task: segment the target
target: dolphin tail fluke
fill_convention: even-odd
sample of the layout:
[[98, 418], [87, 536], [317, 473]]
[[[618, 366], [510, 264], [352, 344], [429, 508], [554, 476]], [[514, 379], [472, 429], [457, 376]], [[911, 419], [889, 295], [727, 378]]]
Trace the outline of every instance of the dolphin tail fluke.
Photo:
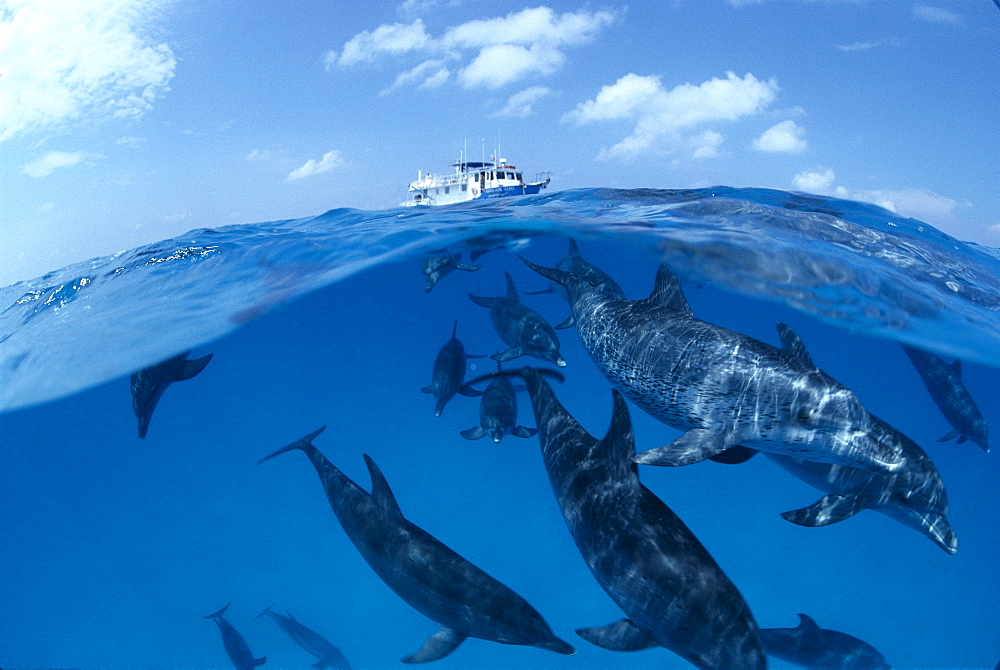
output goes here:
[[538, 430], [537, 428], [528, 428], [521, 425], [516, 425], [512, 432], [514, 436], [522, 438], [529, 438], [537, 434]]
[[203, 618], [216, 619], [223, 617], [225, 613], [231, 605], [231, 600], [224, 607], [217, 611], [209, 615], [204, 616]]
[[174, 381], [182, 381], [190, 379], [197, 375], [205, 368], [212, 358], [214, 354], [209, 354], [201, 358], [185, 361], [174, 378]]
[[675, 467], [693, 464], [721, 453], [732, 447], [728, 435], [719, 431], [701, 428], [690, 430], [678, 439], [667, 445], [648, 450], [637, 454], [633, 459], [635, 463], [660, 466]]
[[320, 428], [306, 436], [290, 444], [259, 460], [258, 465], [276, 456], [296, 449], [309, 452], [316, 449], [310, 442], [327, 428], [324, 424]]
[[255, 617], [252, 621], [255, 621], [266, 614], [268, 614], [272, 612], [273, 604], [271, 604]]
[[426, 640], [424, 644], [417, 652], [405, 657], [401, 661], [408, 664], [429, 662], [438, 660], [450, 654], [465, 640], [466, 636], [442, 626], [437, 632]]
[[828, 494], [812, 505], [802, 509], [785, 512], [781, 516], [786, 520], [801, 526], [814, 527], [820, 527], [830, 525], [846, 519], [865, 509], [864, 501], [859, 495]]
[[472, 428], [460, 431], [460, 433], [465, 439], [470, 440], [478, 440], [484, 437], [486, 433], [481, 426], [477, 426]]
[[589, 642], [605, 649], [613, 651], [636, 651], [658, 646], [658, 642], [628, 619], [623, 619], [607, 626], [596, 628], [587, 628], [577, 629], [576, 633]]

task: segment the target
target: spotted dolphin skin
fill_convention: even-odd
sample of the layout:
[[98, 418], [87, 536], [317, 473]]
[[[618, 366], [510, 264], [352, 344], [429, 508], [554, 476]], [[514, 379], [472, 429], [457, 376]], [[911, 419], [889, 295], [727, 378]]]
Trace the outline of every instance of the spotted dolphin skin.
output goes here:
[[950, 365], [932, 353], [910, 346], [902, 345], [917, 371], [933, 400], [954, 429], [937, 441], [942, 442], [957, 438], [960, 444], [970, 439], [981, 447], [984, 451], [989, 452], [988, 433], [985, 420], [975, 402], [964, 385], [961, 374], [961, 361], [957, 359]]
[[700, 668], [765, 668], [766, 661], [753, 617], [741, 594], [698, 540], [670, 508], [640, 483], [633, 457], [636, 452], [629, 412], [621, 393], [613, 391], [614, 406], [610, 429], [600, 441], [586, 432], [560, 403], [537, 370], [526, 368], [521, 371], [529, 390], [539, 432], [542, 455], [555, 496], [574, 541], [598, 583], [625, 613], [627, 618], [601, 628], [580, 629], [576, 632], [594, 644], [616, 651], [632, 651], [657, 646], [665, 647]]
[[461, 253], [450, 254], [427, 257], [422, 260], [422, 271], [425, 276], [425, 292], [429, 293], [441, 279], [455, 270], [470, 272], [479, 270], [481, 266], [477, 264], [461, 264]]
[[173, 357], [153, 366], [131, 373], [130, 386], [133, 411], [138, 419], [138, 433], [141, 440], [146, 437], [152, 413], [167, 387], [173, 382], [191, 379], [202, 371], [212, 358], [212, 353], [198, 359], [188, 360], [189, 351]]
[[799, 613], [800, 623], [796, 628], [760, 629], [759, 634], [768, 655], [807, 668], [815, 668], [833, 670], [891, 670], [881, 653], [867, 643], [847, 634], [831, 630], [822, 629], [807, 615]]
[[[599, 268], [583, 259], [576, 241], [572, 238], [568, 238], [569, 247], [566, 255], [559, 261], [555, 267], [560, 270], [574, 274], [589, 282], [592, 286], [604, 293], [610, 299], [625, 299], [624, 291], [609, 275]], [[536, 293], [559, 293], [566, 297], [565, 289], [558, 283], [552, 282], [550, 288]], [[556, 330], [572, 327], [575, 323], [572, 312], [568, 318], [555, 327]]]
[[516, 424], [518, 410], [515, 388], [506, 375], [495, 375], [483, 393], [480, 403], [480, 425], [460, 432], [467, 440], [477, 440], [489, 435], [494, 443], [498, 443], [507, 435], [525, 438], [531, 437], [537, 433], [537, 429], [529, 428]]
[[460, 556], [428, 533], [404, 518], [386, 480], [372, 458], [364, 456], [372, 481], [372, 492], [367, 493], [345, 475], [312, 445], [312, 441], [326, 426], [264, 458], [260, 462], [289, 451], [300, 450], [306, 453], [318, 474], [332, 509], [348, 536], [377, 575], [410, 606], [439, 624], [440, 629], [428, 639], [420, 650], [402, 659], [405, 664], [433, 661], [447, 656], [469, 637], [516, 645], [534, 646], [564, 654], [575, 653], [571, 646], [555, 636], [541, 615], [520, 596]]
[[637, 463], [668, 466], [685, 465], [713, 457], [737, 445], [815, 461], [845, 465], [876, 472], [892, 472], [904, 462], [897, 445], [881, 443], [871, 435], [871, 417], [854, 394], [814, 366], [769, 344], [694, 318], [674, 274], [664, 265], [659, 268], [653, 293], [645, 300], [610, 299], [587, 281], [570, 273], [525, 262], [530, 268], [566, 287], [580, 340], [611, 384], [653, 417], [686, 433], [670, 444], [637, 454]]
[[457, 338], [457, 319], [454, 323], [451, 339], [444, 344], [436, 357], [433, 369], [431, 385], [422, 388], [421, 391], [426, 394], [433, 394], [435, 401], [435, 416], [440, 416], [446, 404], [457, 394], [472, 397], [479, 397], [482, 393], [464, 384], [467, 358], [481, 358], [482, 356], [466, 354], [463, 344]]
[[225, 649], [232, 663], [237, 670], [251, 670], [264, 664], [268, 660], [266, 656], [258, 658], [254, 657], [242, 635], [225, 619], [224, 615], [231, 603], [227, 603], [223, 608], [205, 617], [215, 621], [220, 631]]
[[287, 612], [283, 615], [272, 610], [273, 604], [260, 613], [254, 620], [266, 615], [270, 616], [275, 622], [290, 638], [311, 655], [315, 656], [319, 660], [311, 667], [321, 670], [325, 668], [332, 668], [336, 670], [351, 670], [351, 666], [339, 648], [331, 643], [318, 633], [300, 623], [291, 613]]
[[530, 356], [564, 367], [566, 363], [559, 353], [559, 340], [553, 328], [537, 313], [521, 303], [518, 293], [510, 274], [505, 272], [507, 291], [505, 297], [480, 297], [469, 294], [470, 299], [476, 304], [489, 309], [492, 326], [505, 344], [511, 347], [507, 351], [491, 356], [495, 361], [506, 362], [525, 355]]

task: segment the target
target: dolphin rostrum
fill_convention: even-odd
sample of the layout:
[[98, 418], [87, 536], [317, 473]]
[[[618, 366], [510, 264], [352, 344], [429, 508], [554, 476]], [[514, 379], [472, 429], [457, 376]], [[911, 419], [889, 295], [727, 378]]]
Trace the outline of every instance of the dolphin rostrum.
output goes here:
[[866, 642], [845, 633], [820, 628], [813, 619], [804, 614], [799, 614], [800, 624], [795, 628], [759, 629], [759, 635], [768, 655], [804, 667], [813, 669], [818, 668], [832, 670], [891, 670], [882, 654]]
[[457, 319], [454, 323], [451, 338], [440, 349], [434, 363], [431, 385], [422, 388], [421, 391], [426, 394], [433, 394], [435, 399], [435, 416], [440, 416], [446, 404], [457, 394], [472, 397], [479, 397], [483, 393], [464, 384], [467, 358], [482, 358], [483, 356], [466, 354], [463, 344], [457, 338]]
[[870, 434], [871, 417], [854, 394], [813, 365], [761, 341], [700, 320], [693, 315], [676, 278], [664, 264], [660, 266], [651, 296], [644, 300], [611, 299], [578, 275], [525, 262], [529, 267], [566, 288], [580, 340], [611, 384], [652, 416], [670, 426], [687, 432], [672, 443], [637, 454], [636, 463], [671, 466], [693, 464], [739, 445], [809, 460], [850, 466], [876, 472], [892, 472], [904, 462], [896, 445], [881, 443]]
[[502, 362], [509, 361], [524, 355], [532, 356], [564, 368], [566, 363], [559, 353], [559, 340], [554, 330], [538, 313], [522, 304], [518, 293], [510, 274], [505, 272], [507, 291], [504, 297], [480, 297], [469, 294], [470, 299], [476, 304], [489, 309], [491, 322], [495, 330], [509, 349], [504, 352], [493, 355], [493, 359]]
[[190, 379], [200, 373], [207, 365], [212, 357], [212, 353], [198, 359], [186, 360], [191, 351], [187, 351], [150, 367], [131, 373], [130, 386], [133, 411], [138, 419], [138, 432], [141, 439], [145, 438], [153, 411], [164, 392], [171, 383]]
[[324, 430], [325, 426], [258, 461], [263, 462], [277, 455], [294, 450], [304, 451], [317, 471], [331, 507], [347, 535], [382, 581], [413, 608], [439, 624], [439, 630], [428, 639], [420, 650], [402, 659], [404, 663], [429, 662], [445, 657], [469, 637], [516, 645], [534, 646], [564, 654], [574, 654], [573, 648], [554, 634], [539, 613], [516, 593], [484, 572], [404, 517], [385, 478], [367, 453], [364, 458], [372, 480], [372, 491], [368, 494], [336, 467], [312, 444], [312, 440]]
[[250, 670], [264, 664], [268, 658], [265, 656], [255, 659], [248, 645], [240, 633], [225, 619], [224, 615], [231, 603], [227, 603], [223, 608], [203, 618], [214, 619], [220, 631], [225, 649], [236, 670]]
[[511, 434], [517, 437], [526, 438], [536, 435], [537, 429], [516, 425], [517, 413], [516, 389], [505, 375], [495, 375], [483, 393], [479, 408], [480, 425], [460, 432], [467, 440], [477, 440], [489, 435], [495, 443], [499, 443], [505, 435]]
[[960, 360], [956, 359], [950, 365], [932, 353], [910, 346], [902, 345], [917, 371], [933, 400], [954, 430], [939, 438], [939, 442], [948, 441], [957, 437], [959, 444], [970, 439], [981, 447], [984, 451], [989, 452], [987, 425], [979, 409], [962, 381]]
[[260, 613], [254, 620], [266, 615], [270, 616], [275, 622], [290, 638], [311, 655], [315, 656], [319, 660], [311, 666], [320, 670], [324, 668], [333, 668], [337, 670], [351, 670], [351, 666], [339, 648], [332, 644], [318, 633], [302, 624], [288, 611], [283, 615], [272, 610], [273, 604]]
[[705, 548], [675, 513], [639, 481], [632, 426], [625, 400], [617, 390], [612, 391], [614, 408], [610, 428], [600, 441], [586, 432], [560, 403], [537, 369], [525, 368], [519, 371], [527, 383], [537, 423], [543, 459], [558, 503], [574, 541], [596, 580], [626, 614], [626, 618], [601, 628], [580, 629], [576, 632], [592, 643], [611, 650], [630, 651], [661, 645], [701, 668], [765, 668], [766, 661], [753, 616], [740, 593]]
[[425, 293], [429, 293], [441, 279], [455, 270], [471, 272], [478, 270], [482, 267], [477, 264], [461, 264], [461, 252], [457, 253], [427, 257], [422, 260], [422, 271], [425, 276]]

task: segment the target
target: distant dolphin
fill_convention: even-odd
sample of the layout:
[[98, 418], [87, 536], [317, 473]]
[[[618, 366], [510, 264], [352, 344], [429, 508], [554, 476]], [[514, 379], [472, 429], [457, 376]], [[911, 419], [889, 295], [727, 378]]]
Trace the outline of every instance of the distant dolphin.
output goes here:
[[579, 550], [597, 581], [628, 617], [602, 628], [577, 629], [577, 633], [592, 643], [611, 650], [632, 651], [661, 645], [701, 668], [765, 668], [766, 661], [753, 616], [740, 593], [703, 546], [672, 510], [638, 481], [633, 430], [625, 400], [617, 390], [612, 391], [614, 407], [610, 428], [601, 441], [587, 433], [560, 403], [536, 369], [525, 368], [520, 371], [528, 386], [537, 423], [543, 459], [560, 509]]
[[317, 658], [318, 662], [311, 666], [320, 670], [328, 667], [337, 670], [351, 670], [351, 666], [339, 648], [311, 629], [302, 624], [288, 612], [283, 615], [272, 610], [273, 605], [267, 608], [258, 615], [255, 620], [266, 614], [270, 616], [289, 637], [306, 651]]
[[147, 433], [151, 416], [158, 402], [166, 389], [171, 383], [190, 379], [200, 373], [212, 358], [212, 353], [198, 359], [186, 360], [191, 351], [187, 351], [155, 365], [132, 373], [130, 383], [133, 410], [138, 419], [138, 433], [140, 438], [144, 439]]
[[[574, 274], [589, 282], [595, 289], [601, 291], [610, 299], [625, 299], [624, 291], [607, 273], [582, 258], [577, 242], [573, 238], [568, 238], [569, 247], [566, 256], [557, 263], [556, 269]], [[558, 293], [566, 298], [566, 290], [558, 283], [552, 282], [549, 289], [532, 293], [532, 294], [549, 293]], [[567, 319], [555, 326], [556, 330], [572, 327], [575, 322], [572, 312]]]
[[228, 603], [223, 608], [214, 613], [203, 617], [215, 620], [219, 628], [225, 649], [232, 663], [237, 670], [250, 670], [264, 664], [268, 660], [266, 656], [255, 658], [241, 634], [225, 619], [224, 614], [232, 603]]
[[420, 650], [402, 659], [404, 663], [430, 662], [445, 657], [469, 637], [509, 644], [534, 646], [564, 654], [574, 654], [573, 648], [554, 634], [539, 613], [517, 594], [463, 558], [425, 531], [404, 518], [386, 480], [373, 460], [366, 454], [364, 458], [372, 480], [372, 493], [365, 492], [331, 463], [310, 442], [324, 430], [326, 426], [262, 459], [261, 463], [277, 455], [297, 449], [306, 453], [320, 477], [330, 505], [348, 536], [378, 576], [408, 604], [440, 625], [439, 631], [430, 637]]
[[454, 270], [458, 270], [472, 272], [480, 269], [482, 267], [477, 264], [464, 264], [460, 262], [462, 253], [456, 253], [454, 254], [440, 255], [424, 258], [422, 261], [422, 271], [425, 276], [425, 293], [429, 293], [440, 280]]
[[517, 437], [528, 438], [538, 433], [537, 429], [516, 425], [517, 413], [516, 389], [506, 376], [497, 375], [492, 378], [482, 395], [479, 412], [480, 425], [460, 432], [462, 436], [470, 440], [477, 440], [489, 435], [495, 443], [499, 443], [505, 435], [511, 434]]
[[979, 409], [963, 383], [961, 375], [961, 361], [957, 359], [950, 365], [932, 353], [910, 346], [902, 345], [917, 371], [932, 398], [954, 430], [937, 440], [941, 443], [958, 437], [958, 442], [962, 443], [969, 439], [978, 444], [984, 451], [989, 452], [986, 423]]
[[436, 400], [435, 409], [435, 416], [440, 416], [446, 404], [457, 394], [472, 397], [479, 397], [483, 393], [464, 384], [467, 358], [480, 358], [484, 356], [466, 355], [463, 344], [457, 338], [457, 319], [454, 323], [451, 339], [445, 343], [439, 351], [434, 364], [431, 385], [422, 388], [421, 391], [426, 394], [433, 394]]
[[504, 362], [526, 355], [535, 357], [562, 367], [567, 364], [559, 352], [559, 340], [553, 329], [539, 314], [522, 304], [510, 274], [505, 272], [507, 291], [505, 297], [480, 297], [469, 294], [470, 299], [476, 304], [489, 309], [491, 321], [497, 333], [510, 348], [506, 351], [492, 356], [494, 360]]
[[651, 296], [643, 301], [612, 299], [578, 275], [525, 262], [530, 268], [566, 287], [580, 340], [609, 382], [653, 417], [686, 433], [670, 444], [637, 454], [636, 462], [653, 465], [686, 465], [717, 455], [737, 445], [815, 461], [846, 465], [877, 472], [892, 472], [904, 462], [897, 445], [879, 442], [871, 436], [871, 417], [854, 394], [813, 365], [758, 340], [697, 319], [691, 311], [675, 276], [664, 264], [660, 266]]
[[800, 623], [796, 628], [760, 629], [759, 635], [768, 655], [807, 668], [818, 668], [834, 670], [891, 670], [882, 654], [869, 644], [852, 636], [837, 631], [822, 629], [807, 615], [799, 613]]

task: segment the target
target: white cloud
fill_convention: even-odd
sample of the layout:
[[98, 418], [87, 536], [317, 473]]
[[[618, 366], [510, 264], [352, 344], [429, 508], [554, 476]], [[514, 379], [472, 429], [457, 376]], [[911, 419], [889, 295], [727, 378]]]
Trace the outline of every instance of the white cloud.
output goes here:
[[86, 158], [86, 154], [78, 152], [73, 153], [58, 151], [50, 151], [38, 159], [24, 166], [22, 171], [25, 175], [36, 178], [45, 177], [49, 175], [57, 169], [72, 166], [80, 163]]
[[548, 47], [536, 45], [527, 48], [523, 46], [511, 44], [500, 44], [484, 47], [473, 61], [459, 72], [459, 79], [464, 87], [468, 89], [483, 87], [495, 89], [535, 74], [549, 75], [561, 68], [565, 60], [565, 55], [558, 50]]
[[541, 99], [552, 94], [552, 92], [549, 88], [541, 86], [533, 86], [519, 92], [509, 97], [507, 102], [503, 109], [493, 115], [499, 117], [508, 117], [525, 118], [531, 114], [533, 105]]
[[807, 148], [807, 143], [804, 137], [806, 130], [791, 120], [786, 120], [775, 125], [764, 132], [753, 144], [753, 148], [762, 151], [776, 153], [803, 153]]
[[328, 152], [318, 161], [314, 159], [309, 159], [305, 164], [291, 172], [287, 177], [287, 181], [291, 182], [331, 171], [345, 164], [345, 162], [339, 150], [333, 150]]
[[418, 18], [410, 24], [384, 24], [371, 31], [364, 31], [356, 35], [347, 42], [339, 54], [331, 51], [326, 54], [325, 61], [328, 68], [336, 64], [345, 67], [355, 65], [362, 62], [370, 62], [382, 54], [397, 55], [424, 49], [429, 46], [432, 40], [426, 31], [422, 20]]
[[915, 6], [913, 11], [915, 16], [925, 21], [933, 23], [945, 23], [955, 25], [959, 25], [963, 24], [963, 20], [960, 15], [948, 10], [942, 8], [925, 5]]
[[697, 159], [712, 158], [720, 155], [719, 147], [723, 144], [724, 138], [720, 133], [712, 130], [706, 130], [699, 134], [694, 136], [689, 139], [689, 144], [692, 157]]
[[176, 60], [170, 48], [149, 38], [148, 33], [163, 0], [77, 0], [68, 3], [57, 0], [8, 0], [0, 12], [0, 113], [0, 141], [25, 133], [49, 128], [88, 117], [136, 118], [152, 107], [152, 102], [169, 90], [168, 84], [174, 75]]
[[737, 120], [742, 117], [759, 113], [775, 99], [779, 87], [774, 80], [762, 81], [750, 74], [741, 78], [730, 72], [725, 79], [714, 78], [697, 85], [686, 83], [666, 91], [658, 77], [628, 74], [612, 85], [603, 87], [595, 98], [582, 103], [564, 116], [564, 120], [581, 125], [598, 121], [628, 119], [636, 122], [631, 135], [612, 147], [600, 150], [599, 158], [629, 158], [648, 153], [661, 154], [677, 152], [693, 145], [697, 147], [694, 152], [700, 157], [711, 155], [721, 142], [721, 134], [702, 134], [701, 141], [684, 136], [682, 132], [706, 123]]
[[793, 185], [795, 189], [812, 193], [829, 194], [835, 180], [835, 174], [833, 170], [829, 169], [818, 171], [807, 171], [796, 174], [793, 178]]
[[444, 84], [450, 76], [451, 72], [445, 65], [448, 61], [447, 59], [433, 59], [425, 61], [410, 69], [399, 74], [392, 85], [381, 91], [380, 95], [385, 95], [402, 86], [415, 85], [425, 89], [436, 88]]
[[873, 49], [877, 44], [872, 42], [856, 42], [851, 44], [837, 45], [837, 49], [844, 52], [853, 52]]

